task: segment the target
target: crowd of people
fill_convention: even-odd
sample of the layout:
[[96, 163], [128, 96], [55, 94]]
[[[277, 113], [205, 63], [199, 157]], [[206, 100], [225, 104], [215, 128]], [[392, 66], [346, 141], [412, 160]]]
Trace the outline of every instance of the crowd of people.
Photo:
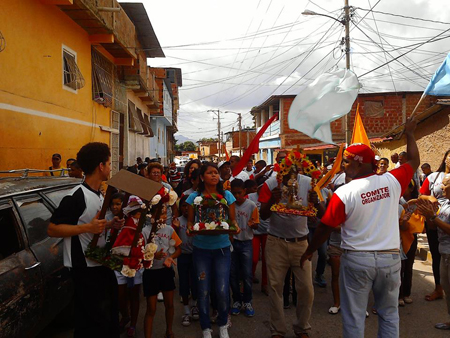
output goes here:
[[[163, 207], [154, 237], [150, 236], [151, 222], [143, 230], [143, 239], [148, 242], [152, 237], [157, 247], [151, 268], [138, 270], [135, 276], [128, 278], [83, 256], [94, 234], [100, 234], [99, 247], [106, 244], [105, 229], [135, 229], [143, 202], [136, 196], [130, 196], [128, 201], [120, 192], [113, 195], [106, 219], [97, 219], [104, 200], [99, 188], [110, 173], [110, 153], [106, 144], [90, 142], [79, 151], [76, 161], [84, 174], [84, 182], [64, 198], [52, 217], [48, 230], [49, 236], [64, 237], [64, 265], [70, 268], [75, 284], [76, 321], [75, 337], [101, 336], [116, 337], [126, 329], [128, 337], [135, 337], [141, 288], [147, 301], [144, 323], [145, 337], [152, 337], [157, 300], [164, 301], [167, 338], [173, 337], [175, 284], [176, 275], [184, 311], [179, 323], [186, 327], [198, 320], [204, 338], [212, 337], [212, 323], [218, 323], [220, 338], [227, 338], [232, 316], [243, 314], [251, 318], [258, 310], [253, 307], [253, 284], [260, 283], [262, 292], [269, 296], [270, 334], [276, 338], [289, 334], [283, 309], [289, 307], [292, 289], [292, 303], [297, 306], [293, 329], [297, 337], [308, 338], [312, 327], [309, 323], [314, 301], [314, 284], [326, 288], [324, 273], [328, 261], [331, 267], [331, 287], [333, 294], [329, 314], [341, 313], [344, 337], [363, 337], [369, 292], [373, 292], [375, 304], [371, 311], [379, 316], [379, 337], [399, 337], [399, 307], [413, 302], [411, 295], [413, 266], [418, 234], [426, 230], [433, 260], [433, 270], [436, 287], [425, 299], [432, 301], [450, 293], [449, 263], [450, 251], [450, 150], [446, 152], [440, 168], [434, 173], [426, 162], [419, 172], [420, 158], [414, 135], [416, 121], [409, 119], [405, 128], [407, 150], [390, 158], [394, 169], [388, 171], [390, 159], [376, 157], [372, 149], [362, 144], [349, 145], [344, 152], [341, 169], [318, 194], [311, 185], [312, 178], [303, 173], [311, 169], [292, 166], [289, 152], [278, 151], [275, 166], [267, 165], [265, 161], [249, 161], [243, 171], [233, 177], [233, 170], [240, 161], [238, 155], [218, 164], [193, 160], [185, 166], [183, 178], [172, 165], [165, 169], [157, 160], [140, 160], [128, 170], [163, 185], [166, 189], [177, 193], [179, 202]], [[195, 233], [195, 228], [204, 215], [217, 212], [209, 209], [202, 213], [197, 206], [203, 198], [213, 199], [224, 206], [227, 221], [237, 229], [233, 234], [204, 235]], [[317, 212], [315, 218], [279, 212], [273, 206], [290, 198], [288, 187], [295, 187], [295, 200], [306, 207], [313, 206]], [[318, 258], [314, 276], [311, 258], [317, 250]], [[54, 154], [53, 168], [59, 168], [61, 157]], [[449, 330], [450, 323], [438, 323], [435, 328]], [[261, 281], [254, 276], [259, 263], [262, 270]], [[331, 168], [332, 162], [321, 167], [324, 176]], [[121, 210], [127, 221], [120, 218]], [[280, 175], [280, 165], [283, 169], [284, 175]]]

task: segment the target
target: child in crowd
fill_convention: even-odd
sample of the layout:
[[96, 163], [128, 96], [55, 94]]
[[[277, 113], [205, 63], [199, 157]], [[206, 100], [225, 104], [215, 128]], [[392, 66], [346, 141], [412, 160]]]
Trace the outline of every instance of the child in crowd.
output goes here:
[[[144, 295], [147, 299], [147, 309], [144, 321], [145, 338], [152, 338], [152, 333], [153, 321], [156, 313], [157, 297], [158, 293], [162, 291], [165, 309], [166, 327], [165, 338], [174, 338], [172, 327], [174, 314], [174, 304], [173, 300], [174, 296], [175, 285], [174, 281], [175, 273], [173, 266], [176, 265], [175, 260], [181, 253], [181, 246], [182, 242], [176, 233], [173, 227], [166, 225], [157, 230], [154, 237], [154, 242], [158, 247], [154, 257], [152, 268], [144, 270], [143, 279], [143, 283]], [[165, 208], [166, 214], [160, 217], [166, 219], [169, 208]]]
[[70, 169], [69, 174], [70, 177], [75, 178], [84, 178], [83, 172], [80, 166], [76, 160], [72, 160], [74, 161], [70, 162], [69, 169]]
[[[191, 322], [191, 318], [195, 320], [199, 320], [199, 313], [196, 305], [197, 295], [197, 285], [195, 276], [196, 276], [193, 263], [193, 237], [187, 235], [188, 205], [186, 202], [188, 196], [183, 196], [179, 203], [179, 208], [181, 212], [181, 216], [179, 218], [180, 223], [179, 236], [182, 241], [181, 248], [181, 254], [178, 258], [178, 262], [177, 263], [179, 279], [180, 295], [182, 299], [184, 307], [184, 314], [182, 317], [182, 326], [189, 326]], [[192, 296], [190, 307], [189, 304], [189, 295]]]
[[188, 196], [192, 193], [196, 191], [197, 191], [200, 182], [200, 178], [199, 176], [200, 170], [198, 169], [193, 169], [190, 174], [190, 178], [189, 178], [191, 186], [188, 190], [185, 190], [182, 194], [182, 196]]
[[[265, 247], [267, 239], [267, 230], [270, 223], [269, 219], [265, 220], [260, 219], [260, 222], [258, 228], [253, 230], [254, 235], [252, 243], [253, 247], [253, 260], [252, 269], [253, 283], [259, 283], [259, 280], [255, 276], [256, 268], [258, 263], [261, 255], [262, 271], [261, 291], [268, 296], [267, 283], [268, 285], [267, 275], [267, 271], [265, 259]], [[259, 191], [264, 183], [265, 179], [262, 179], [259, 188], [254, 180], [248, 180], [245, 182], [246, 190], [248, 194], [248, 198], [255, 203], [259, 212], [261, 204], [258, 200], [259, 196]]]
[[[229, 309], [229, 289], [231, 258], [231, 253], [230, 249], [231, 243], [227, 234], [219, 235], [196, 235], [193, 240], [193, 252], [194, 264], [198, 286], [198, 304], [200, 316], [200, 322], [203, 333], [203, 338], [212, 338], [211, 321], [209, 314], [209, 305], [210, 291], [212, 287], [216, 289], [216, 294], [218, 314], [217, 322], [219, 326], [219, 330], [220, 338], [229, 338], [227, 322]], [[220, 180], [219, 171], [215, 163], [209, 162], [203, 165], [200, 170], [200, 177], [201, 181], [197, 192], [191, 193], [186, 201], [189, 205], [188, 214], [188, 228], [190, 232], [193, 228], [196, 221], [202, 220], [194, 208], [194, 200], [199, 196], [218, 194], [222, 195], [226, 202], [228, 211], [228, 217], [229, 221], [235, 224], [239, 231], [235, 218], [235, 197], [228, 191], [224, 191]], [[214, 284], [211, 280], [214, 275]]]
[[[135, 337], [136, 326], [139, 313], [140, 286], [142, 282], [143, 269], [141, 267], [136, 273], [134, 277], [125, 277], [121, 272], [115, 271], [118, 287], [119, 309], [121, 316], [120, 327], [121, 333], [125, 328], [129, 322], [130, 324], [127, 331], [127, 337]], [[135, 196], [130, 196], [128, 204], [124, 209], [124, 214], [127, 218], [123, 231], [120, 232], [118, 237], [114, 246], [118, 243], [123, 244], [128, 244], [122, 254], [127, 257], [130, 249], [130, 245], [134, 237], [136, 225], [140, 218], [142, 201]], [[122, 209], [122, 202], [124, 197], [121, 193], [117, 193], [112, 196], [110, 210], [112, 217], [119, 215]], [[136, 253], [140, 256], [141, 247], [134, 248], [132, 253]]]
[[[254, 316], [254, 310], [252, 306], [252, 272], [253, 250], [252, 242], [253, 238], [253, 229], [257, 229], [259, 224], [259, 215], [257, 207], [254, 202], [245, 198], [246, 194], [245, 183], [240, 179], [234, 179], [231, 183], [231, 191], [236, 200], [236, 205], [235, 209], [237, 222], [241, 230], [239, 234], [233, 236], [233, 251], [231, 255], [231, 266], [230, 283], [232, 291], [233, 303], [231, 314], [238, 315], [243, 307], [246, 316], [250, 317]], [[243, 295], [241, 295], [239, 283], [241, 272], [243, 283]]]

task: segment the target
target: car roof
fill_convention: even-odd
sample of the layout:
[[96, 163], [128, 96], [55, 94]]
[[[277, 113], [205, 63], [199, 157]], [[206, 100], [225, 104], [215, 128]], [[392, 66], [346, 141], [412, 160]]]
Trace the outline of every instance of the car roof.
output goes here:
[[33, 177], [21, 178], [4, 178], [0, 179], [0, 197], [19, 194], [25, 192], [36, 190], [43, 190], [60, 187], [68, 186], [78, 184], [82, 182], [82, 180], [68, 177]]

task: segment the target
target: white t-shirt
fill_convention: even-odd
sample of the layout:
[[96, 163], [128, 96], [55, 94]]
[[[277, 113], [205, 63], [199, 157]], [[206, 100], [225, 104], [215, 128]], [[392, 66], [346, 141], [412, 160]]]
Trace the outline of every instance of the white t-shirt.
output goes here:
[[250, 177], [254, 174], [254, 169], [253, 169], [249, 171], [245, 168], [243, 171], [245, 173]]
[[369, 176], [356, 179], [336, 190], [324, 215], [321, 220], [325, 225], [333, 227], [342, 224], [341, 232], [342, 240], [341, 248], [350, 250], [363, 251], [372, 251], [396, 249], [400, 249], [400, 238], [398, 220], [398, 208], [399, 200], [411, 180], [413, 173], [412, 167], [407, 163], [398, 168], [382, 175], [373, 174]]

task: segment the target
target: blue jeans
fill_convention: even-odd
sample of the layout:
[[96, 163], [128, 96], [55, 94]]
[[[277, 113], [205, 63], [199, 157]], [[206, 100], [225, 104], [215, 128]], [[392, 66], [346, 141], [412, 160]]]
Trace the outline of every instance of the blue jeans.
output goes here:
[[[223, 326], [227, 323], [229, 308], [229, 282], [231, 259], [230, 247], [219, 249], [201, 249], [194, 246], [193, 254], [195, 271], [197, 277], [198, 305], [200, 320], [202, 331], [211, 327], [209, 312], [210, 289], [214, 287], [217, 300], [217, 305], [218, 315], [217, 322], [219, 326]], [[211, 285], [211, 279], [214, 275], [214, 285]]]
[[359, 252], [345, 251], [341, 258], [340, 279], [339, 284], [340, 288], [341, 306], [341, 311], [343, 326], [343, 338], [364, 338], [365, 316], [370, 290], [374, 291], [375, 307], [378, 313], [378, 337], [382, 338], [389, 337], [399, 337], [399, 325], [398, 302], [400, 279], [400, 273], [401, 265], [400, 254], [383, 254], [375, 252]]
[[[231, 263], [230, 286], [231, 284], [233, 302], [238, 302], [251, 303], [252, 299], [252, 278], [253, 250], [252, 240], [245, 241], [233, 240], [233, 251], [231, 254]], [[242, 275], [244, 295], [241, 295], [239, 283], [241, 273]]]
[[[327, 261], [327, 241], [326, 241], [317, 249], [318, 255], [316, 270], [316, 274], [319, 275], [323, 275], [324, 273]], [[309, 228], [308, 240], [311, 242], [315, 232], [316, 228]]]

